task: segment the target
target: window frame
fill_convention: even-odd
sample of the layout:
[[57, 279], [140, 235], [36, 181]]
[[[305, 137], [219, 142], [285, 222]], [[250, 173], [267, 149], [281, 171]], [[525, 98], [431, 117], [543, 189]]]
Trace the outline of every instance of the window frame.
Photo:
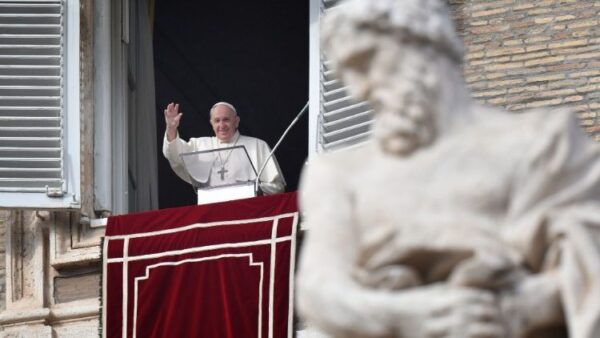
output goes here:
[[79, 0], [61, 0], [64, 14], [64, 48], [61, 63], [63, 67], [64, 83], [62, 88], [63, 102], [64, 106], [61, 112], [62, 140], [61, 147], [61, 156], [64, 180], [62, 188], [62, 193], [52, 194], [41, 192], [0, 192], [0, 208], [19, 209], [76, 209], [81, 207], [81, 185], [80, 142], [81, 138], [80, 131], [80, 33]]
[[347, 92], [345, 86], [339, 81], [321, 49], [320, 42], [320, 26], [322, 14], [340, 4], [341, 0], [310, 0], [309, 7], [310, 26], [309, 31], [309, 158], [320, 153], [334, 151], [359, 146], [369, 141], [370, 129], [372, 122], [372, 109], [367, 102], [353, 99]]

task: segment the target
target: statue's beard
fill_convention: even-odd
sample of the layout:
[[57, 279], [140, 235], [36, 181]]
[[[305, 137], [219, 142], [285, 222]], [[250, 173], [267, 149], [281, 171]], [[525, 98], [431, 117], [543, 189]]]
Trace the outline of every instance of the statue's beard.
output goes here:
[[394, 155], [401, 156], [406, 156], [423, 147], [427, 146], [433, 142], [436, 134], [435, 125], [431, 118], [416, 120], [403, 113], [382, 113], [376, 115], [373, 128], [373, 136], [384, 152]]

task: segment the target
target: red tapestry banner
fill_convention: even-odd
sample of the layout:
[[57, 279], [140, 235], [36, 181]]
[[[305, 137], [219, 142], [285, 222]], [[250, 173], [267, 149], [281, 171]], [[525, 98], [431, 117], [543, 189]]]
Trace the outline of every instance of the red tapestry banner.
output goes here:
[[214, 204], [168, 209], [112, 217], [108, 219], [106, 234], [103, 245], [102, 337], [177, 337], [235, 338], [243, 337], [272, 338], [293, 337], [293, 281], [298, 213], [295, 192]]

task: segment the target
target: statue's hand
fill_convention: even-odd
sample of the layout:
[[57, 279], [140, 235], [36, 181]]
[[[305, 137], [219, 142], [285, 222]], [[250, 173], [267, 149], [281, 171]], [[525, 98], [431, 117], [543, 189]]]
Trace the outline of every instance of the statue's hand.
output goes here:
[[478, 289], [458, 287], [452, 287], [445, 284], [425, 287], [419, 287], [406, 290], [402, 296], [407, 298], [398, 303], [403, 304], [396, 315], [396, 336], [401, 337], [452, 338], [500, 338], [507, 337], [500, 310], [495, 297], [491, 292]]
[[550, 271], [545, 273], [529, 275], [518, 282], [511, 288], [503, 290], [498, 296], [499, 302], [503, 315], [508, 333], [508, 337], [515, 338], [527, 337], [530, 332], [539, 329], [550, 327], [556, 327], [564, 324], [564, 316], [561, 303], [559, 287], [559, 279], [554, 272]]

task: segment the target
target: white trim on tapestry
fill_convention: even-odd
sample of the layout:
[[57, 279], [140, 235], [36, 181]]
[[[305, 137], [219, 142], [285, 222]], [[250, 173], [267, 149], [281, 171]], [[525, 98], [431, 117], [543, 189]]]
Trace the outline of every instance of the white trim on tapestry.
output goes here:
[[[102, 307], [104, 308], [102, 311], [102, 338], [106, 338], [107, 313], [106, 309], [107, 303], [107, 291], [106, 293], [107, 287], [107, 271], [108, 263], [105, 263], [102, 267], [103, 270], [102, 275]], [[103, 256], [104, 262], [107, 262], [108, 258], [108, 240], [104, 240], [103, 247]]]
[[236, 225], [265, 222], [277, 220], [283, 218], [287, 218], [292, 217], [298, 213], [293, 211], [293, 213], [279, 214], [281, 215], [266, 217], [249, 219], [239, 220], [234, 220], [213, 222], [201, 223], [196, 223], [182, 227], [154, 231], [142, 233], [127, 235], [106, 236], [106, 238], [113, 239], [137, 238], [141, 237], [156, 236], [166, 234], [173, 233], [190, 230], [197, 228], [213, 227], [217, 226], [228, 225]]
[[136, 277], [134, 280], [134, 299], [133, 322], [133, 326], [132, 330], [133, 338], [137, 338], [137, 322], [138, 300], [138, 286], [140, 281], [149, 279], [151, 270], [163, 266], [176, 266], [188, 263], [194, 263], [212, 260], [217, 260], [223, 258], [234, 258], [247, 257], [249, 260], [249, 266], [259, 266], [260, 270], [258, 316], [258, 338], [262, 338], [262, 302], [263, 304], [262, 291], [264, 278], [264, 264], [261, 262], [254, 262], [252, 253], [246, 253], [244, 254], [223, 254], [215, 256], [210, 256], [199, 258], [195, 258], [185, 259], [180, 261], [164, 262], [146, 266], [144, 276]]
[[288, 285], [289, 283], [288, 318], [288, 338], [293, 338], [293, 326], [294, 294], [295, 269], [296, 251], [296, 239], [298, 223], [298, 216], [297, 212], [294, 216], [292, 226], [292, 231], [290, 247], [290, 257], [289, 280]]
[[273, 338], [273, 307], [274, 299], [273, 301], [274, 293], [274, 282], [276, 259], [277, 230], [278, 230], [279, 221], [278, 219], [273, 222], [273, 225], [271, 230], [270, 251], [270, 259], [269, 284], [269, 321], [269, 334], [268, 338]]
[[128, 298], [128, 253], [129, 239], [125, 238], [123, 246], [123, 262], [122, 260], [123, 265], [122, 269], [123, 279], [123, 283], [122, 288], [123, 286], [122, 307], [122, 313], [123, 317], [122, 320], [123, 324], [122, 331], [122, 337], [127, 338], [127, 312], [128, 306], [127, 302]]
[[[107, 289], [107, 282], [108, 264], [123, 263], [122, 270], [123, 275], [122, 312], [122, 336], [127, 338], [128, 324], [127, 316], [128, 308], [128, 262], [134, 261], [186, 254], [225, 248], [239, 248], [263, 245], [271, 245], [269, 292], [269, 338], [272, 338], [274, 326], [273, 319], [273, 302], [275, 282], [275, 256], [277, 244], [290, 241], [289, 303], [288, 316], [288, 338], [293, 337], [293, 284], [294, 280], [296, 236], [299, 216], [298, 211], [275, 216], [234, 221], [227, 221], [203, 223], [198, 223], [179, 228], [162, 230], [152, 232], [130, 235], [107, 236], [104, 241], [103, 288]], [[169, 234], [185, 231], [197, 228], [203, 228], [224, 225], [238, 225], [265, 222], [271, 220], [271, 238], [249, 242], [233, 243], [225, 243], [165, 252], [135, 256], [129, 256], [129, 239], [138, 238]], [[122, 258], [108, 258], [109, 240], [124, 240]], [[261, 269], [259, 296], [259, 337], [262, 337], [262, 315], [264, 272], [264, 262], [254, 264], [260, 265]], [[292, 224], [291, 235], [277, 237], [277, 231], [280, 219], [292, 217]], [[133, 333], [135, 338], [137, 318], [137, 283], [142, 277], [135, 277]], [[106, 310], [103, 314], [102, 336], [106, 338]], [[211, 257], [202, 257], [204, 258], [189, 259], [182, 261], [201, 261]], [[103, 306], [106, 306], [107, 298], [106, 293], [103, 293]], [[224, 254], [216, 257], [235, 256], [237, 254]], [[179, 265], [163, 262], [156, 265]], [[238, 254], [243, 257], [249, 255], [253, 258], [251, 254]], [[146, 275], [149, 276], [148, 266]]]
[[[175, 255], [194, 253], [219, 249], [230, 248], [240, 248], [254, 246], [271, 244], [272, 239], [265, 239], [251, 242], [228, 243], [205, 246], [185, 249], [179, 250], [167, 251], [159, 253], [142, 255], [136, 256], [129, 256], [127, 261], [137, 261], [157, 258]], [[107, 264], [120, 263], [124, 263], [124, 258], [112, 258], [107, 260]], [[291, 240], [291, 236], [277, 238], [277, 242], [283, 242]]]
[[261, 269], [259, 294], [259, 311], [258, 318], [259, 316], [258, 327], [258, 337], [261, 338], [262, 336], [262, 316], [263, 296], [264, 272], [264, 266], [262, 261], [261, 264]]

